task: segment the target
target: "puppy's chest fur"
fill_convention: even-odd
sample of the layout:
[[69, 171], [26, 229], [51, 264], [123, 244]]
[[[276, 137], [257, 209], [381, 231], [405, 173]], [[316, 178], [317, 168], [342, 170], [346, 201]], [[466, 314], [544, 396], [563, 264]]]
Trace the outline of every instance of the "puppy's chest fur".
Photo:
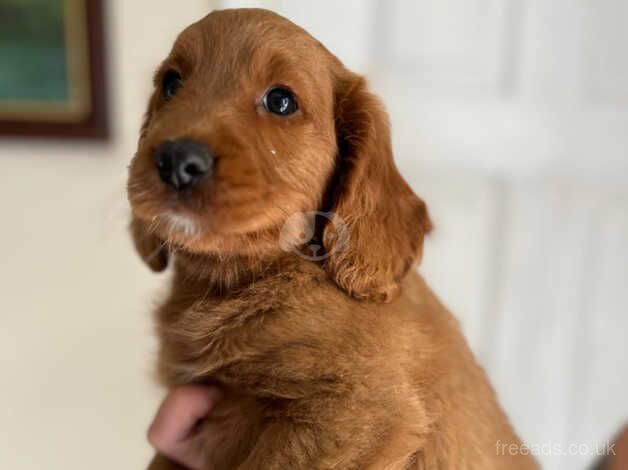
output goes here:
[[[356, 328], [353, 316], [359, 315], [359, 309], [347, 308], [345, 304], [352, 301], [330, 283], [323, 272], [315, 266], [291, 262], [281, 268], [259, 276], [239, 288], [224, 290], [214, 288], [205, 281], [193, 280], [181, 273], [174, 275], [172, 294], [157, 313], [157, 325], [161, 348], [159, 364], [160, 377], [168, 385], [184, 383], [214, 381], [258, 395], [293, 398], [319, 387], [328, 388], [330, 383], [338, 387], [347, 371], [355, 368], [356, 356], [367, 357], [382, 345], [359, 333], [362, 328]], [[331, 355], [334, 361], [320, 361]]]
[[[161, 342], [159, 369], [162, 380], [168, 385], [184, 383], [218, 383], [228, 392], [206, 424], [205, 450], [216, 463], [218, 447], [224, 465], [211, 468], [234, 468], [234, 463], [248, 453], [265, 429], [303, 429], [297, 440], [319, 450], [317, 460], [304, 460], [292, 468], [336, 468], [327, 458], [342, 456], [346, 464], [337, 468], [358, 468], [381, 445], [382, 437], [401, 432], [394, 427], [401, 423], [410, 423], [403, 435], [412, 436], [412, 448], [418, 448], [418, 435], [425, 433], [428, 419], [398, 358], [393, 357], [392, 335], [387, 317], [376, 312], [371, 304], [352, 300], [333, 285], [317, 266], [296, 262], [276, 271], [227, 294], [213, 291], [201, 283], [176, 274], [171, 296], [157, 312], [158, 331]], [[303, 450], [303, 458], [312, 459], [310, 452]]]

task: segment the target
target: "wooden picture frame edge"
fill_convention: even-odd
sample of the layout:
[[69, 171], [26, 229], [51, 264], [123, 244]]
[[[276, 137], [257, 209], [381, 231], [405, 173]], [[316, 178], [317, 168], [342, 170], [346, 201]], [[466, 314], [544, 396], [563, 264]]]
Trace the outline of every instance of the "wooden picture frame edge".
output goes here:
[[104, 5], [102, 0], [85, 0], [87, 31], [89, 74], [89, 89], [91, 104], [88, 117], [78, 122], [23, 121], [11, 120], [0, 120], [0, 136], [28, 137], [39, 138], [70, 138], [100, 140], [107, 140], [110, 135], [108, 116], [108, 99], [109, 93], [106, 72], [106, 54], [104, 18]]

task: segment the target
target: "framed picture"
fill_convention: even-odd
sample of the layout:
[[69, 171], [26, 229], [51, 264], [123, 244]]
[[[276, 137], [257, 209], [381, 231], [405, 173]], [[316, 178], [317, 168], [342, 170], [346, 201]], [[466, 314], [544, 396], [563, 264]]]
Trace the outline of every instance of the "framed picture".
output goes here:
[[102, 0], [0, 0], [0, 134], [9, 135], [75, 137], [102, 139], [108, 136], [107, 113], [107, 89], [105, 68]]

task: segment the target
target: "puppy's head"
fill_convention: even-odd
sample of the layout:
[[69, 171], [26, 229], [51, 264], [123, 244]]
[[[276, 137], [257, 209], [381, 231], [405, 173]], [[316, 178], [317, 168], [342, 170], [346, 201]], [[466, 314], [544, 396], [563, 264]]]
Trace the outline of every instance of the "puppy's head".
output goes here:
[[[128, 189], [134, 216], [132, 231], [138, 250], [154, 269], [163, 269], [167, 262], [163, 245], [178, 246], [192, 253], [228, 256], [264, 256], [286, 247], [285, 237], [279, 244], [279, 236], [287, 220], [295, 221], [294, 215], [323, 209], [346, 224], [348, 238], [338, 250], [331, 226], [317, 231], [328, 254], [323, 263], [338, 285], [356, 297], [389, 300], [402, 277], [420, 255], [423, 236], [430, 226], [425, 207], [399, 175], [393, 164], [387, 118], [377, 99], [367, 91], [363, 79], [345, 69], [339, 61], [305, 31], [280, 16], [264, 10], [246, 9], [216, 11], [183, 31], [172, 50], [155, 75], [155, 87], [143, 125], [137, 152], [130, 166]], [[303, 244], [298, 227], [287, 243]]]

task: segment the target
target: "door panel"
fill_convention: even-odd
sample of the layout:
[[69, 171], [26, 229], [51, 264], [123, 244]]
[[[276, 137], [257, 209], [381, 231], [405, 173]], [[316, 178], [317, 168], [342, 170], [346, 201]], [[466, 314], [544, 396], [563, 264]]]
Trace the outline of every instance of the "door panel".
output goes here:
[[[276, 0], [247, 3], [276, 10], [302, 25], [352, 68], [366, 74], [391, 114], [396, 159], [405, 177], [429, 206], [437, 228], [427, 241], [421, 270], [442, 299], [458, 316], [471, 345], [486, 368], [509, 415], [527, 443], [553, 448], [539, 457], [545, 469], [582, 469], [595, 458], [596, 444], [604, 443], [628, 417], [628, 368], [621, 363], [628, 354], [625, 335], [628, 330], [628, 90], [628, 4], [621, 0], [415, 0], [318, 1]], [[222, 5], [241, 6], [243, 2], [223, 0]]]

